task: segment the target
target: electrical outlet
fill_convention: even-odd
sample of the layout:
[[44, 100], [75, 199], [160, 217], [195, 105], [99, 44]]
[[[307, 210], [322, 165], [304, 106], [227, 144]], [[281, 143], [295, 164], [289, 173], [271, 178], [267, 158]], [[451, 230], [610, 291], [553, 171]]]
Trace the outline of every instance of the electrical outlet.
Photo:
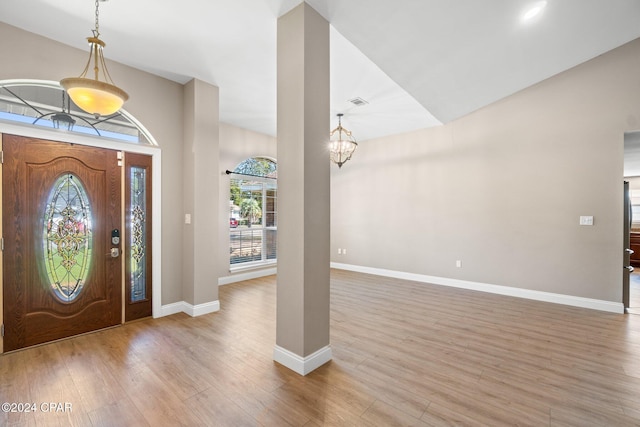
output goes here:
[[341, 255], [342, 253], [342, 249], [340, 248], [338, 248], [338, 254]]
[[594, 224], [594, 220], [593, 216], [580, 216], [579, 224], [585, 226], [591, 226]]
[[346, 255], [347, 251], [346, 249], [343, 249], [343, 255]]
[[461, 268], [461, 260], [456, 260], [456, 266], [457, 268]]

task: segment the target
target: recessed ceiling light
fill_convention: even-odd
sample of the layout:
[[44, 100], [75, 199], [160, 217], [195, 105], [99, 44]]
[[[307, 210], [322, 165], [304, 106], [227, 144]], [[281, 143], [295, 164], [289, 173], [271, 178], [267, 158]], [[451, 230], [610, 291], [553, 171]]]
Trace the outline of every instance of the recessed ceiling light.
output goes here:
[[525, 12], [522, 16], [522, 21], [528, 21], [541, 14], [547, 4], [547, 1], [540, 1], [536, 3], [526, 11]]

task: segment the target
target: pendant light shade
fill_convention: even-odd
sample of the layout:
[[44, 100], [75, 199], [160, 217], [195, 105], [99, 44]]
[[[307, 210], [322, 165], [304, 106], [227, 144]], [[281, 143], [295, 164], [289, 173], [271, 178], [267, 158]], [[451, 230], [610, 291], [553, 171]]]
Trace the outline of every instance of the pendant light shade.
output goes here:
[[333, 163], [337, 164], [339, 168], [347, 161], [351, 158], [357, 147], [357, 144], [351, 132], [341, 126], [341, 121], [342, 113], [337, 114], [339, 121], [338, 127], [331, 131], [329, 145], [330, 155], [330, 159]]
[[87, 112], [96, 116], [103, 116], [110, 115], [118, 111], [128, 98], [128, 94], [116, 86], [101, 81], [80, 77], [75, 78], [64, 78], [60, 83], [67, 92], [69, 96], [78, 107]]
[[[96, 0], [95, 25], [94, 36], [86, 38], [90, 45], [89, 58], [84, 70], [79, 77], [64, 78], [60, 82], [61, 86], [65, 89], [69, 96], [78, 107], [96, 117], [110, 115], [118, 111], [128, 99], [128, 94], [114, 84], [108, 72], [103, 54], [104, 42], [99, 39], [99, 17], [98, 0]], [[93, 72], [93, 78], [86, 77], [91, 68]]]

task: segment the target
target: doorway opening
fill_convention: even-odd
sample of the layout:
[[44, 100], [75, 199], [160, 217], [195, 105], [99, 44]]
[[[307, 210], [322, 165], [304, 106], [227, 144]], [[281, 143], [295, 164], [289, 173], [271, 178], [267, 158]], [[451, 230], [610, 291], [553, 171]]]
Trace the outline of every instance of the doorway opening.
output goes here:
[[623, 302], [627, 313], [640, 314], [640, 132], [627, 132], [624, 137], [624, 171], [625, 191], [624, 197], [625, 203], [624, 214], [624, 259]]

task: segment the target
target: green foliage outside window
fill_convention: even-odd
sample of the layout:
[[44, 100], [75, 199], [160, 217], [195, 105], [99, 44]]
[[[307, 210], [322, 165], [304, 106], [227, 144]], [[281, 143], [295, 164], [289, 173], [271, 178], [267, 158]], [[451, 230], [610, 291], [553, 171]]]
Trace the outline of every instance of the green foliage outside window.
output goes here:
[[275, 261], [277, 255], [276, 251], [277, 221], [276, 215], [277, 179], [276, 163], [271, 159], [257, 157], [248, 159], [239, 164], [234, 170], [234, 174], [230, 180], [230, 229], [230, 264], [270, 262]]

